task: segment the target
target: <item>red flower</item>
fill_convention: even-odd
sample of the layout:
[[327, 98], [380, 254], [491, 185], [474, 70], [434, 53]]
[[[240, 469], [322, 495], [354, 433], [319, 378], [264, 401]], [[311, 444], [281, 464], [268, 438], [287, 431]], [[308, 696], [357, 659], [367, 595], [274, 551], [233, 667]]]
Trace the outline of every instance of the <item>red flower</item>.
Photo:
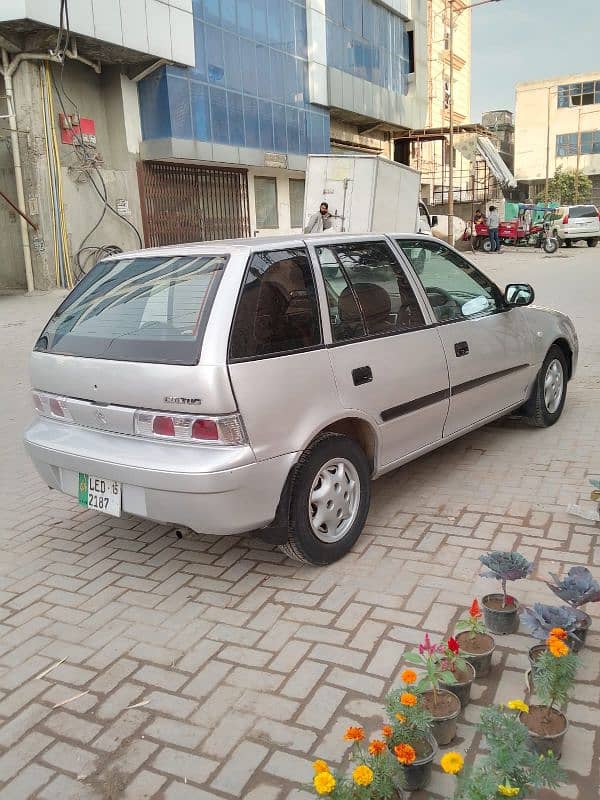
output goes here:
[[460, 647], [458, 642], [454, 637], [450, 637], [447, 642], [448, 649], [453, 653], [458, 654]]
[[469, 610], [469, 615], [474, 619], [481, 618], [481, 612], [479, 604], [477, 598], [474, 599]]

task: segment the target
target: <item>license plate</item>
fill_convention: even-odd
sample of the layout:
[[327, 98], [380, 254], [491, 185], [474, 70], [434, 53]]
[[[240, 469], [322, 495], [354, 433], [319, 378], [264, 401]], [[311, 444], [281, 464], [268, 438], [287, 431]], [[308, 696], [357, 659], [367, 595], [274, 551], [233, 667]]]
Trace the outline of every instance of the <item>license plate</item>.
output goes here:
[[87, 508], [117, 517], [121, 517], [121, 483], [81, 473], [79, 473], [79, 504]]

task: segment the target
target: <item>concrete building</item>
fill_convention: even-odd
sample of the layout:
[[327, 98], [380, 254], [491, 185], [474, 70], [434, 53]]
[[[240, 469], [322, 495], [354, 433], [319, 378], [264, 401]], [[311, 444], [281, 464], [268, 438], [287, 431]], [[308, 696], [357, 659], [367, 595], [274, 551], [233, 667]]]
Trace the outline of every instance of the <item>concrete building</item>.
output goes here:
[[481, 123], [497, 140], [499, 154], [509, 169], [514, 172], [514, 126], [513, 113], [507, 110], [497, 110], [483, 113]]
[[532, 198], [544, 190], [546, 180], [552, 177], [559, 166], [565, 169], [579, 168], [592, 179], [592, 201], [600, 206], [600, 71], [590, 73], [566, 75], [541, 81], [517, 83], [516, 90], [515, 133], [515, 174], [522, 187], [523, 194]]
[[[298, 230], [303, 226], [304, 176], [307, 152], [368, 152], [392, 156], [396, 132], [425, 125], [428, 99], [427, 0], [135, 0], [81, 0], [69, 3], [69, 32], [59, 18], [59, 5], [37, 0], [15, 0], [0, 7], [0, 45], [6, 52], [3, 72], [11, 85], [0, 86], [0, 112], [16, 130], [0, 133], [17, 142], [18, 165], [6, 149], [0, 151], [0, 169], [12, 206], [0, 200], [0, 288], [46, 287], [59, 283], [67, 284], [112, 247], [131, 248], [141, 232], [145, 245]], [[29, 218], [29, 223], [15, 211], [14, 205]]]

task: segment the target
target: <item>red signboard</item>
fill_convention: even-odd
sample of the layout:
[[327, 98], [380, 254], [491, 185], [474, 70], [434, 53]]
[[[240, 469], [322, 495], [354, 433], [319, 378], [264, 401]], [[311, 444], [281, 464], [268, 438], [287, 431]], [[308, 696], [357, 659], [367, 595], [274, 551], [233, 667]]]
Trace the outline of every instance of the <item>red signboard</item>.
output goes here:
[[78, 119], [73, 115], [69, 115], [65, 118], [64, 114], [60, 113], [59, 118], [61, 133], [61, 141], [65, 144], [72, 144], [74, 139], [78, 142], [82, 141], [87, 144], [96, 145], [96, 136], [95, 121], [92, 119], [80, 117], [78, 126], [73, 123], [73, 119]]

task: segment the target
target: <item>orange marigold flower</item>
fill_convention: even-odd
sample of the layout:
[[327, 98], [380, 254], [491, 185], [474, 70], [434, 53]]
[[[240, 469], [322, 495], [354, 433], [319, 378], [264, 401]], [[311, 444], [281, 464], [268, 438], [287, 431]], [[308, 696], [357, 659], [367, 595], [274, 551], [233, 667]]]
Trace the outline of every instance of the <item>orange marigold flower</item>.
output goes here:
[[418, 701], [416, 695], [408, 692], [403, 692], [400, 697], [400, 704], [407, 706], [415, 706]]
[[405, 684], [410, 685], [416, 683], [417, 675], [415, 671], [411, 669], [405, 669], [401, 674], [401, 679]]
[[382, 741], [377, 739], [373, 739], [369, 744], [368, 750], [371, 755], [379, 755], [386, 751], [387, 745]]
[[388, 725], [384, 725], [382, 728], [382, 734], [386, 739], [391, 737], [393, 733], [393, 729], [392, 726]]
[[350, 726], [346, 731], [344, 735], [344, 739], [350, 741], [362, 741], [365, 737], [365, 733], [363, 727], [356, 727]]
[[403, 714], [399, 713], [396, 713], [395, 716], [397, 720], [401, 723], [405, 723], [406, 722], [406, 718]]
[[559, 658], [568, 654], [569, 652], [569, 647], [560, 639], [554, 636], [550, 636], [547, 641], [547, 645], [550, 652], [554, 657]]
[[402, 743], [394, 747], [394, 752], [399, 763], [406, 765], [412, 764], [416, 758], [416, 752], [412, 746], [408, 744]]
[[550, 636], [555, 637], [563, 641], [567, 639], [567, 634], [565, 630], [559, 627], [555, 627], [550, 630]]
[[317, 759], [313, 764], [313, 768], [316, 774], [323, 772], [329, 772], [329, 768], [328, 763], [321, 759]]

